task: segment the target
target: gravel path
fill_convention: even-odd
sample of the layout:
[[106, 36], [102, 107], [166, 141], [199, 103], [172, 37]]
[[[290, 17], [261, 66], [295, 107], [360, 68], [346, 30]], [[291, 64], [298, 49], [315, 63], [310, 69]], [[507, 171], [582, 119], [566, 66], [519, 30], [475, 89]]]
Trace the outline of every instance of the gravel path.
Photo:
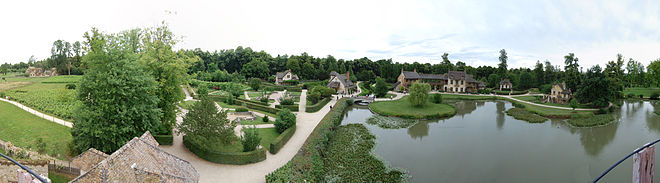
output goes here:
[[[316, 126], [325, 115], [329, 112], [330, 108], [326, 106], [319, 111], [314, 113], [298, 112], [297, 117], [296, 132], [278, 153], [274, 155], [269, 153], [267, 155], [267, 159], [261, 162], [245, 165], [229, 165], [212, 163], [204, 160], [191, 153], [182, 143], [182, 137], [175, 134], [173, 145], [169, 146], [159, 146], [164, 150], [192, 163], [200, 174], [200, 182], [265, 182], [265, 175], [286, 164], [298, 151]], [[306, 96], [307, 90], [302, 91], [300, 104], [303, 109], [306, 102]], [[335, 105], [337, 97], [333, 97], [328, 105]], [[184, 111], [177, 116], [177, 121], [181, 121]]]
[[0, 98], [1, 101], [7, 102], [16, 106], [17, 106], [22, 109], [39, 117], [59, 124], [62, 125], [72, 128], [72, 122], [66, 121], [40, 112], [26, 106], [17, 102], [4, 99], [5, 98]]

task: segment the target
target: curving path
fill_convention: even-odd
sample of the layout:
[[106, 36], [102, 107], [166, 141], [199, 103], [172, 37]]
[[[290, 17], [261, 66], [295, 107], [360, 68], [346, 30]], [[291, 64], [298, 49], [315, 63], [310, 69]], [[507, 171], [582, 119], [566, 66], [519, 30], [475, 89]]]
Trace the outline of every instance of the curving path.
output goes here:
[[4, 99], [5, 98], [0, 98], [1, 101], [7, 102], [16, 106], [17, 106], [22, 109], [37, 116], [47, 120], [50, 121], [72, 128], [73, 123], [68, 121], [63, 120], [40, 112], [17, 102]]
[[[313, 113], [301, 112], [297, 112], [297, 117], [296, 132], [291, 138], [277, 154], [267, 154], [267, 159], [261, 162], [245, 165], [229, 165], [212, 163], [204, 160], [191, 153], [182, 143], [182, 137], [175, 134], [173, 145], [169, 146], [160, 146], [160, 148], [178, 157], [190, 162], [200, 174], [200, 182], [265, 182], [265, 176], [288, 162], [298, 151], [316, 126], [325, 115], [329, 112], [330, 108], [326, 106], [317, 112]], [[306, 102], [307, 89], [302, 91], [300, 103], [300, 107], [304, 109]], [[333, 97], [328, 105], [336, 105], [336, 97]], [[182, 121], [183, 112], [176, 117], [178, 122]]]

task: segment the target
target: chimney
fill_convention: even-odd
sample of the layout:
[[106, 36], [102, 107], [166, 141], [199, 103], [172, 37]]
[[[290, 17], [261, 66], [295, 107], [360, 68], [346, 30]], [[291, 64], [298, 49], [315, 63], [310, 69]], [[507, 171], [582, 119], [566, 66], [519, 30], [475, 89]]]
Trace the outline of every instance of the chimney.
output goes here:
[[416, 72], [416, 68], [415, 68], [413, 72]]
[[403, 73], [404, 69], [402, 67], [401, 69], [401, 73]]
[[346, 73], [346, 77], [349, 81], [350, 79], [349, 75], [350, 76], [349, 71], [348, 70]]

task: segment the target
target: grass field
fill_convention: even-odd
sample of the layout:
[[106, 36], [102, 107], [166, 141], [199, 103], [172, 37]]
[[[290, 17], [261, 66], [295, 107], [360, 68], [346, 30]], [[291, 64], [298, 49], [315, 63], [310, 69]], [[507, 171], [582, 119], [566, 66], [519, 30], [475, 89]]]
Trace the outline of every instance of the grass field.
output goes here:
[[614, 121], [614, 117], [610, 114], [602, 114], [598, 115], [595, 115], [591, 117], [585, 118], [579, 118], [571, 119], [567, 120], [568, 123], [574, 126], [579, 127], [589, 127], [605, 125], [610, 123]]
[[512, 108], [506, 111], [506, 115], [507, 114], [515, 118], [515, 119], [527, 121], [531, 123], [542, 123], [548, 120], [545, 118], [528, 111], [522, 108], [519, 108], [515, 107], [517, 108]]
[[660, 95], [660, 88], [626, 88], [623, 90], [624, 96], [627, 96], [628, 94], [632, 94], [636, 97], [639, 97], [639, 95], [643, 95], [645, 98], [649, 98], [653, 93], [659, 93]]
[[408, 96], [405, 96], [398, 100], [386, 101], [379, 101], [371, 103], [369, 107], [375, 112], [382, 115], [416, 119], [433, 118], [438, 118], [452, 116], [457, 112], [453, 106], [446, 104], [436, 104], [429, 102], [422, 107], [412, 107], [408, 100]]
[[55, 157], [58, 153], [61, 158], [67, 158], [69, 154], [68, 143], [72, 142], [72, 137], [70, 133], [70, 128], [38, 117], [6, 102], [0, 102], [0, 139], [11, 142], [18, 147], [27, 148], [31, 148], [36, 151], [37, 146], [36, 139], [42, 138], [46, 146], [46, 153]]
[[277, 132], [275, 128], [258, 128], [257, 130], [261, 138], [260, 145], [269, 150], [270, 150], [270, 145], [272, 141], [280, 135], [281, 134]]

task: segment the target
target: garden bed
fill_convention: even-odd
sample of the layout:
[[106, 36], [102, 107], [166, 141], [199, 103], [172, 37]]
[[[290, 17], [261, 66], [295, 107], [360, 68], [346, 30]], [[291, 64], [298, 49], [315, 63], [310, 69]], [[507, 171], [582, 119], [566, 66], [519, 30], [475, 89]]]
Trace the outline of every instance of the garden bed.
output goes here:
[[254, 163], [262, 161], [266, 159], [266, 148], [261, 148], [253, 151], [247, 152], [241, 152], [242, 147], [239, 141], [234, 144], [230, 145], [222, 145], [218, 142], [208, 143], [210, 142], [202, 142], [202, 140], [185, 136], [183, 138], [183, 142], [186, 148], [202, 159], [215, 163], [240, 165]]
[[369, 107], [372, 111], [381, 115], [394, 117], [398, 117], [412, 119], [434, 119], [453, 116], [456, 112], [455, 107], [447, 104], [436, 104], [429, 101], [422, 107], [414, 107], [409, 103], [408, 98], [410, 96], [405, 96], [402, 98], [397, 100], [389, 101], [377, 101], [370, 104]]

